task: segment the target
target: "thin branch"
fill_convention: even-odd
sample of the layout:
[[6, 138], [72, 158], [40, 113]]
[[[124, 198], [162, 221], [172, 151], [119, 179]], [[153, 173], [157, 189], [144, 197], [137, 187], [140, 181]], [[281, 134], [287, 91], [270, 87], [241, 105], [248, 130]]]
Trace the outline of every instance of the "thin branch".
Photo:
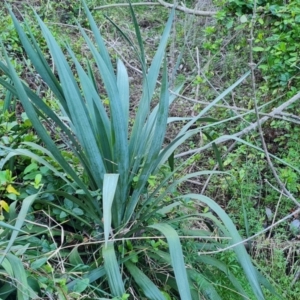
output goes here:
[[[244, 135], [257, 128], [258, 124], [262, 124], [272, 117], [274, 117], [278, 114], [279, 114], [290, 105], [300, 99], [300, 92], [294, 96], [290, 99], [278, 107], [276, 108], [266, 116], [260, 119], [256, 122], [252, 123], [248, 126], [239, 132], [235, 134], [232, 135], [232, 137], [239, 137], [239, 138]], [[199, 148], [195, 149], [180, 153], [180, 154], [175, 155], [175, 159], [176, 158], [193, 154], [199, 152]], [[221, 139], [215, 141], [216, 144], [220, 144], [224, 142], [225, 141]]]
[[[162, 0], [158, 0], [158, 4], [157, 2], [143, 2], [133, 3], [130, 5], [135, 6], [154, 6], [161, 5], [167, 8], [171, 9], [175, 7], [175, 9], [181, 11], [185, 13], [190, 14], [201, 16], [212, 16], [216, 14], [216, 11], [203, 11], [192, 9], [187, 8], [183, 6], [177, 6], [166, 2]], [[107, 9], [115, 7], [120, 7], [129, 6], [129, 3], [118, 3], [120, 4], [115, 4], [105, 5], [92, 8], [95, 10], [98, 10]]]
[[[119, 241], [139, 240], [158, 239], [166, 239], [166, 237], [164, 236], [146, 236], [148, 237], [143, 236], [141, 237], [126, 237], [109, 239], [114, 242]], [[196, 235], [190, 236], [183, 236], [179, 235], [178, 237], [181, 239], [201, 239], [212, 240], [216, 240], [216, 236], [194, 236]], [[103, 244], [106, 242], [103, 240], [99, 240], [97, 241], [90, 241], [76, 244], [76, 247], [83, 246], [92, 245]], [[222, 237], [218, 236], [217, 239], [224, 240], [230, 240], [233, 238], [229, 237]], [[68, 245], [61, 248], [62, 249], [72, 248], [75, 246], [73, 245]]]
[[[99, 10], [112, 8], [117, 7], [128, 7], [129, 5], [129, 3], [117, 3], [115, 4], [111, 4], [99, 6], [93, 8], [93, 10]], [[155, 2], [139, 2], [137, 3], [131, 3], [131, 6], [157, 6], [162, 4]]]
[[300, 273], [299, 266], [297, 269], [299, 270], [297, 271], [291, 284], [291, 288], [293, 286], [300, 277]]
[[[280, 195], [279, 199], [277, 203], [276, 207], [272, 221], [272, 225], [271, 223], [272, 226], [275, 222], [275, 221], [278, 211], [281, 200], [282, 200], [283, 192], [281, 192]], [[268, 237], [269, 239], [271, 238], [272, 230], [273, 229], [270, 229]]]
[[[272, 117], [278, 119], [291, 122], [296, 124], [300, 124], [300, 117], [294, 115], [289, 113], [284, 112], [280, 111], [286, 108], [286, 106], [284, 102], [283, 106], [279, 106], [279, 107], [274, 109], [269, 113], [259, 112], [260, 117], [261, 116], [265, 116], [268, 118]], [[255, 109], [248, 109], [236, 106], [227, 105], [219, 104], [215, 104], [214, 108], [215, 107], [227, 109], [229, 109], [235, 112], [242, 111], [240, 112], [251, 113], [255, 113]], [[168, 91], [179, 98], [195, 103], [206, 105], [209, 105], [211, 102], [206, 101], [202, 100], [196, 100], [193, 98], [187, 97], [177, 93], [171, 90]], [[260, 109], [266, 106], [267, 105], [272, 104], [273, 100], [271, 102], [264, 104], [258, 108]], [[256, 126], [257, 122], [254, 123], [249, 125], [250, 126]], [[259, 121], [263, 123], [266, 121], [263, 119]], [[299, 99], [298, 98], [292, 101], [293, 102], [294, 102]], [[274, 100], [278, 100], [279, 96], [277, 99]], [[291, 103], [287, 104], [290, 105]], [[236, 133], [239, 134], [241, 133]]]
[[274, 109], [266, 116], [253, 123], [241, 131], [235, 134], [234, 136], [239, 137], [240, 137], [243, 135], [244, 135], [254, 129], [259, 125], [261, 125], [266, 122], [266, 121], [272, 117], [274, 117], [277, 115], [281, 114], [282, 111], [295, 102], [300, 99], [300, 92], [294, 96], [290, 99], [281, 105]]
[[158, 0], [159, 3], [164, 6], [168, 8], [174, 8], [185, 13], [190, 14], [202, 16], [212, 16], [216, 14], [216, 11], [202, 11], [191, 9], [181, 6], [173, 5], [162, 0]]
[[212, 251], [206, 252], [198, 252], [198, 255], [203, 255], [214, 254], [226, 251], [235, 247], [241, 244], [244, 244], [249, 241], [272, 229], [274, 227], [287, 220], [300, 212], [300, 208], [298, 208], [298, 209], [273, 224], [262, 230], [252, 236], [237, 243], [231, 245], [227, 247], [223, 248], [219, 250]]

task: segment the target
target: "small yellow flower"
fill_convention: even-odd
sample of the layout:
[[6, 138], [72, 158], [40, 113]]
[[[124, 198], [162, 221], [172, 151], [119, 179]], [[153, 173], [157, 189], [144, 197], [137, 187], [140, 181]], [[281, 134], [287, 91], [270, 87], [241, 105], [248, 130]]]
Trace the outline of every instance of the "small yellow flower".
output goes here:
[[6, 188], [6, 191], [9, 193], [17, 195], [21, 195], [20, 194], [10, 183]]
[[6, 201], [2, 200], [0, 200], [0, 208], [1, 212], [3, 208], [6, 212], [9, 212], [9, 206]]

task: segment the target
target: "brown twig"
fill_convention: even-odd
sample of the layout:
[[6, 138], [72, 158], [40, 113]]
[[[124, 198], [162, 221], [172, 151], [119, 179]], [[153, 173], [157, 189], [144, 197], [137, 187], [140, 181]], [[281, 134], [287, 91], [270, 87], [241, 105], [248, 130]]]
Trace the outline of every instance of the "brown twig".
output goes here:
[[245, 239], [241, 241], [224, 248], [218, 250], [206, 252], [198, 252], [198, 255], [203, 255], [214, 254], [226, 251], [235, 247], [241, 244], [244, 244], [249, 241], [272, 229], [272, 228], [289, 219], [300, 212], [300, 208], [297, 209], [297, 210], [288, 215], [271, 225], [255, 234], [250, 237]]
[[[290, 99], [278, 107], [276, 108], [266, 116], [251, 124], [239, 132], [235, 134], [232, 135], [233, 138], [238, 137], [240, 138], [242, 136], [257, 128], [258, 124], [262, 124], [272, 117], [274, 117], [279, 114], [290, 105], [300, 99], [300, 92], [294, 96]], [[180, 157], [190, 155], [198, 152], [202, 150], [198, 149], [194, 149], [184, 152], [183, 152], [175, 156], [176, 157]], [[219, 139], [215, 141], [216, 144], [220, 144], [224, 142], [224, 140], [223, 139]], [[204, 148], [201, 149], [204, 150]]]
[[[158, 0], [158, 2], [143, 2], [133, 3], [130, 5], [135, 6], [154, 6], [161, 5], [167, 8], [171, 9], [175, 7], [175, 9], [181, 11], [185, 13], [190, 14], [201, 16], [212, 16], [216, 14], [216, 12], [214, 11], [203, 11], [192, 9], [187, 8], [183, 6], [174, 5], [166, 2], [162, 0]], [[92, 9], [97, 10], [107, 9], [115, 7], [120, 7], [129, 6], [129, 3], [120, 3], [118, 4], [112, 4], [95, 7]]]

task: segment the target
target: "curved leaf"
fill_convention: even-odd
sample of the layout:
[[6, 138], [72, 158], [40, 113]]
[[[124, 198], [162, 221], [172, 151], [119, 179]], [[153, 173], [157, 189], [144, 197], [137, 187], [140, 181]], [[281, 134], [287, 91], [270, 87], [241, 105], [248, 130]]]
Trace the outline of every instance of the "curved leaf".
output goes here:
[[176, 281], [181, 299], [189, 300], [193, 299], [191, 297], [190, 288], [188, 280], [184, 261], [183, 256], [181, 244], [177, 233], [170, 225], [161, 223], [159, 224], [155, 224], [148, 227], [153, 228], [158, 230], [164, 234], [167, 240], [169, 247], [170, 254], [171, 256], [172, 266], [174, 270]]
[[206, 204], [217, 214], [224, 224], [228, 232], [232, 238], [230, 242], [232, 244], [241, 243], [232, 249], [235, 251], [235, 252], [240, 263], [244, 270], [244, 272], [247, 277], [255, 295], [257, 299], [265, 299], [260, 285], [259, 279], [257, 275], [257, 271], [253, 265], [249, 256], [244, 246], [241, 242], [243, 241], [231, 219], [221, 207], [215, 202], [209, 198], [203, 195], [193, 194], [189, 194], [178, 198], [185, 198], [194, 199], [198, 201]]
[[27, 197], [22, 201], [22, 206], [18, 214], [18, 216], [16, 222], [14, 226], [17, 230], [14, 230], [11, 235], [9, 242], [4, 252], [1, 254], [0, 259], [0, 264], [2, 263], [4, 258], [6, 257], [8, 253], [19, 233], [22, 226], [24, 225], [25, 219], [27, 215], [28, 210], [31, 206], [32, 204], [35, 200], [38, 195], [39, 194], [35, 194]]
[[160, 300], [165, 300], [165, 298], [163, 295], [154, 283], [139, 269], [132, 263], [128, 261], [124, 263], [126, 267], [130, 273], [133, 277], [135, 281], [139, 286], [143, 292], [147, 299]]

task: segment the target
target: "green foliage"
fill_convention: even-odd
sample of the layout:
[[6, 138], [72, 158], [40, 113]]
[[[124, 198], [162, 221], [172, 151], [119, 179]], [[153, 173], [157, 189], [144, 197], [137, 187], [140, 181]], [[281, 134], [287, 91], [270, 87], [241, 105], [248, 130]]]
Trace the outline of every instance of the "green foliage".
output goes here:
[[[284, 92], [290, 97], [294, 95], [299, 89], [298, 83], [299, 71], [297, 66], [299, 62], [298, 46], [299, 40], [299, 21], [300, 1], [292, 1], [288, 3], [280, 1], [274, 1], [270, 2], [262, 0], [256, 2], [255, 20], [254, 29], [254, 45], [253, 50], [257, 60], [264, 58], [258, 67], [260, 70], [265, 83], [261, 88], [264, 91], [268, 90], [273, 95]], [[252, 17], [254, 5], [252, 0], [248, 1], [231, 0], [227, 1], [223, 9], [218, 13], [219, 25], [225, 25], [229, 29], [233, 28], [233, 24], [240, 23], [235, 29], [236, 30], [243, 28], [247, 29], [250, 23]], [[220, 49], [215, 41], [210, 48]], [[214, 26], [208, 33], [211, 35], [214, 33]], [[244, 45], [241, 44], [234, 47], [241, 47]]]
[[[29, 241], [35, 250], [29, 251], [31, 274], [38, 287], [34, 291], [40, 295], [55, 294], [63, 300], [68, 293], [75, 298], [84, 291], [95, 297], [112, 297], [116, 299], [126, 299], [130, 296], [126, 292], [129, 287], [137, 298], [164, 299], [198, 299], [200, 294], [209, 299], [219, 299], [219, 292], [214, 286], [213, 277], [202, 273], [197, 263], [213, 266], [213, 272], [227, 272], [225, 260], [210, 259], [198, 253], [199, 248], [191, 253], [196, 257], [193, 265], [187, 265], [185, 258], [186, 252], [179, 237], [185, 222], [189, 227], [194, 220], [201, 221], [208, 220], [214, 228], [205, 228], [199, 237], [212, 249], [223, 248], [239, 243], [233, 249], [241, 271], [247, 279], [247, 287], [257, 299], [264, 299], [262, 281], [242, 243], [242, 239], [232, 221], [221, 207], [208, 197], [196, 194], [180, 195], [176, 189], [183, 182], [193, 177], [218, 173], [203, 171], [177, 178], [177, 171], [183, 166], [174, 166], [174, 152], [190, 137], [200, 132], [200, 128], [189, 130], [192, 124], [206, 122], [211, 123], [216, 121], [202, 116], [249, 76], [249, 71], [222, 93], [195, 117], [189, 119], [177, 135], [168, 145], [163, 144], [169, 122], [175, 121], [168, 118], [169, 107], [176, 97], [169, 93], [167, 70], [166, 51], [175, 11], [171, 12], [152, 62], [147, 66], [142, 38], [136, 17], [130, 6], [131, 14], [137, 40], [138, 47], [117, 27], [118, 32], [122, 34], [140, 60], [143, 77], [141, 98], [133, 121], [130, 115], [130, 94], [129, 77], [124, 64], [120, 59], [112, 61], [96, 23], [84, 2], [84, 8], [93, 36], [89, 38], [84, 28], [79, 26], [81, 36], [90, 50], [89, 57], [85, 64], [78, 56], [68, 43], [63, 48], [39, 16], [35, 15], [56, 68], [55, 73], [29, 23], [21, 24], [10, 9], [13, 23], [25, 52], [34, 68], [49, 88], [57, 103], [52, 106], [20, 79], [3, 44], [5, 62], [0, 62], [0, 68], [5, 76], [0, 78], [0, 84], [15, 98], [20, 100], [38, 138], [16, 144], [11, 140], [1, 144], [2, 194], [13, 201], [9, 213], [14, 212], [17, 221], [11, 225], [13, 218], [8, 218], [4, 232], [13, 230], [2, 256], [3, 267], [8, 273], [9, 269], [4, 262], [11, 256], [12, 246], [24, 241], [18, 233], [31, 234], [37, 238]], [[46, 238], [38, 238], [43, 232], [30, 218], [31, 213], [41, 216], [43, 208], [51, 212], [50, 220], [62, 229], [59, 235], [56, 228], [50, 228]], [[247, 298], [247, 293], [241, 286], [235, 276], [230, 273], [227, 279], [238, 292]], [[208, 207], [214, 214], [207, 210], [203, 213], [181, 214], [181, 209], [195, 209], [199, 203]], [[49, 126], [66, 139], [67, 149], [62, 150], [57, 140], [49, 131]], [[32, 292], [21, 269], [22, 279], [13, 273], [9, 273], [11, 280], [18, 280], [25, 284], [27, 299]], [[53, 257], [67, 261], [61, 275], [53, 266]], [[14, 171], [22, 181], [20, 196], [10, 184], [16, 184], [16, 178], [11, 175]], [[221, 156], [213, 140], [211, 144], [221, 167]], [[66, 242], [71, 244], [73, 251], [65, 250], [62, 232], [66, 233]], [[79, 242], [86, 242], [85, 232], [95, 243], [75, 245]], [[13, 165], [7, 167], [14, 159], [21, 162], [19, 170]], [[157, 240], [157, 229], [165, 236], [166, 243], [161, 237]], [[10, 293], [23, 293], [22, 288], [18, 286]], [[222, 242], [211, 238], [216, 230]], [[22, 200], [21, 209], [16, 211], [17, 200]], [[158, 94], [156, 85], [160, 75], [161, 84]], [[61, 238], [59, 248], [54, 232]], [[56, 223], [66, 221], [65, 228]], [[61, 108], [59, 112], [53, 110], [53, 106]], [[201, 83], [201, 78], [196, 78], [196, 84]], [[13, 135], [10, 125], [8, 135]], [[105, 91], [99, 91], [99, 83]], [[205, 133], [209, 140], [213, 135]], [[172, 172], [167, 168], [169, 162]], [[187, 118], [176, 118], [181, 121]], [[144, 243], [144, 239], [152, 240]]]
[[[300, 1], [293, 1], [287, 4], [275, 4], [271, 5], [269, 4], [264, 7], [264, 14], [260, 15], [262, 19], [267, 14], [267, 21], [260, 22], [263, 28], [257, 32], [257, 38], [256, 42], [258, 46], [263, 48], [263, 53], [266, 53], [266, 60], [259, 67], [262, 71], [264, 78], [268, 83], [274, 94], [275, 94], [279, 91], [288, 89], [292, 92], [288, 93], [291, 95], [297, 91], [299, 87], [298, 85], [299, 73], [297, 66], [299, 62], [299, 57], [297, 44], [299, 43], [299, 23]], [[267, 28], [272, 28], [267, 37], [266, 35], [262, 32]]]

